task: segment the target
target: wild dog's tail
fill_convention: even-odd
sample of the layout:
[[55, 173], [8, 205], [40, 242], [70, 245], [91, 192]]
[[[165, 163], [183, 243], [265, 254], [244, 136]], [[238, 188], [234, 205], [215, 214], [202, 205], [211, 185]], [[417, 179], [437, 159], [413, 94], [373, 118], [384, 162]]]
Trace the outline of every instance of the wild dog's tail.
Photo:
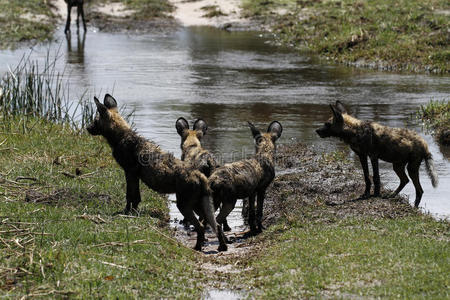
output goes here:
[[215, 234], [217, 234], [217, 223], [216, 221], [214, 211], [215, 213], [213, 202], [212, 195], [211, 191], [208, 186], [208, 181], [205, 175], [201, 174], [201, 178], [203, 186], [202, 204], [204, 211], [206, 220], [210, 225]]
[[425, 164], [427, 173], [431, 180], [432, 185], [435, 189], [438, 185], [438, 178], [434, 164], [431, 153], [428, 153], [426, 157], [425, 158]]

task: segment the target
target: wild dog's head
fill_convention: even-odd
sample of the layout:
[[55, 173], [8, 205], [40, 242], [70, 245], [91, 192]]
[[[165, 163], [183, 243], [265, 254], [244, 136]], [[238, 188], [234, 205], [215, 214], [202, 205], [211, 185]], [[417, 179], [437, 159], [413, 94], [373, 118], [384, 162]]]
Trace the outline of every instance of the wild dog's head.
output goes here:
[[330, 104], [330, 107], [333, 113], [333, 116], [320, 128], [316, 130], [317, 134], [322, 138], [334, 136], [338, 136], [343, 131], [344, 127], [344, 119], [343, 115], [347, 114], [346, 109], [340, 101], [336, 101], [336, 105], [334, 106]]
[[181, 150], [185, 149], [189, 147], [201, 147], [201, 140], [207, 131], [207, 125], [205, 121], [201, 119], [197, 119], [194, 123], [193, 130], [190, 131], [188, 121], [182, 117], [179, 117], [175, 124], [176, 129], [181, 138]]
[[272, 121], [269, 126], [266, 133], [262, 133], [250, 122], [248, 122], [250, 128], [255, 141], [256, 153], [272, 153], [276, 150], [276, 146], [275, 142], [280, 138], [283, 129], [281, 124], [277, 121]]
[[104, 100], [104, 104], [100, 103], [100, 101], [94, 96], [94, 101], [97, 107], [97, 112], [96, 116], [92, 122], [87, 128], [87, 131], [92, 135], [101, 135], [106, 136], [112, 133], [119, 133], [131, 128], [128, 124], [120, 115], [118, 111], [117, 104], [116, 100], [110, 95], [106, 93]]

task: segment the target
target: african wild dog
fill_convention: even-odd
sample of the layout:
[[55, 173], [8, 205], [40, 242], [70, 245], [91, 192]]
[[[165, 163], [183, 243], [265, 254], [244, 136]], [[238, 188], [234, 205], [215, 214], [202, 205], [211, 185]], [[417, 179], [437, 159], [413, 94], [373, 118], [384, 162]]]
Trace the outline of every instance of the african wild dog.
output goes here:
[[[250, 234], [255, 235], [263, 231], [262, 222], [263, 206], [266, 189], [275, 177], [275, 164], [276, 140], [281, 136], [282, 130], [281, 124], [274, 120], [269, 126], [266, 133], [262, 133], [249, 121], [249, 125], [255, 141], [256, 155], [252, 158], [243, 160], [227, 164], [216, 169], [208, 179], [209, 187], [215, 201], [223, 203], [216, 221], [222, 223], [235, 206], [237, 199], [241, 199], [249, 197], [249, 202], [248, 223], [250, 227]], [[255, 195], [257, 199], [256, 225], [255, 223]]]
[[77, 26], [77, 30], [79, 30], [79, 19], [81, 15], [83, 26], [84, 31], [86, 31], [86, 26], [84, 12], [84, 0], [63, 0], [66, 2], [67, 6], [67, 17], [66, 24], [64, 32], [67, 33], [65, 34], [70, 33], [71, 13], [72, 7], [76, 6], [77, 8], [77, 18], [76, 22]]
[[[181, 145], [180, 145], [182, 152], [181, 160], [189, 162], [198, 170], [203, 173], [208, 178], [218, 166], [218, 164], [212, 153], [202, 147], [201, 140], [207, 131], [207, 125], [205, 121], [201, 119], [197, 119], [194, 123], [192, 131], [190, 130], [188, 121], [182, 117], [177, 119], [175, 125], [176, 129], [181, 138]], [[228, 225], [226, 219], [223, 224], [223, 231], [230, 231], [231, 229]], [[215, 210], [217, 210], [221, 203], [214, 203]]]
[[204, 228], [196, 218], [193, 212], [206, 219], [218, 236], [220, 244], [219, 251], [226, 251], [227, 247], [221, 227], [217, 225], [214, 215], [213, 205], [208, 189], [206, 176], [197, 170], [193, 169], [190, 164], [177, 159], [171, 154], [164, 152], [154, 143], [138, 135], [120, 115], [117, 108], [117, 102], [113, 97], [107, 94], [102, 105], [97, 98], [93, 98], [97, 108], [97, 115], [93, 122], [86, 128], [91, 135], [102, 135], [107, 141], [112, 149], [113, 156], [125, 172], [127, 187], [126, 195], [127, 203], [125, 210], [126, 214], [132, 209], [136, 209], [141, 200], [139, 186], [139, 180], [143, 181], [148, 187], [160, 193], [176, 193], [177, 207], [186, 219], [194, 226], [197, 233], [197, 241], [195, 249], [200, 251], [204, 240]]
[[339, 137], [346, 143], [350, 145], [351, 149], [358, 155], [363, 169], [365, 182], [365, 192], [360, 198], [365, 199], [370, 197], [371, 182], [369, 176], [367, 157], [370, 158], [373, 170], [374, 192], [373, 196], [376, 197], [380, 196], [380, 180], [378, 163], [378, 159], [388, 162], [393, 163], [393, 168], [400, 180], [400, 185], [390, 197], [395, 197], [404, 187], [409, 181], [405, 171], [405, 166], [407, 166], [408, 173], [415, 187], [416, 192], [415, 207], [419, 206], [423, 192], [419, 179], [419, 168], [422, 160], [425, 160], [427, 172], [431, 180], [433, 187], [437, 187], [438, 181], [431, 154], [428, 149], [428, 146], [423, 138], [413, 131], [405, 129], [387, 127], [374, 122], [365, 122], [351, 116], [347, 112], [343, 105], [340, 101], [336, 101], [336, 106], [330, 105], [333, 114], [332, 118], [316, 131], [321, 138], [330, 137]]

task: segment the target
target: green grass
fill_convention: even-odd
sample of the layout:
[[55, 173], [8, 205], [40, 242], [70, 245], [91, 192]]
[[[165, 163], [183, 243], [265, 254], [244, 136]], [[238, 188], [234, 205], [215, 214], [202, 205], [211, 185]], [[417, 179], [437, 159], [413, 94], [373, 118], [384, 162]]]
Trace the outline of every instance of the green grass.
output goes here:
[[[167, 229], [168, 211], [166, 200], [146, 187], [142, 187], [142, 201], [138, 216], [128, 217], [113, 214], [125, 207], [125, 182], [123, 172], [113, 160], [109, 147], [101, 138], [76, 133], [68, 127], [51, 124], [46, 121], [36, 121], [35, 129], [27, 134], [13, 130], [1, 132], [0, 161], [0, 228], [2, 232], [0, 242], [0, 295], [19, 298], [25, 295], [41, 295], [45, 296], [72, 295], [78, 298], [171, 297], [197, 297], [201, 291], [196, 280], [203, 277], [196, 270], [198, 255], [175, 241]], [[19, 127], [19, 123], [13, 123], [12, 128]]]
[[[311, 0], [244, 0], [244, 16], [258, 18], [270, 24], [281, 40], [286, 44], [305, 49], [342, 63], [353, 63], [357, 62], [368, 65], [373, 62], [378, 63], [386, 69], [397, 69], [417, 71], [427, 71], [445, 73], [450, 72], [450, 51], [448, 45], [448, 34], [450, 17], [444, 13], [449, 11], [448, 1], [442, 0], [421, 1], [417, 0], [402, 0], [394, 2], [387, 0], [374, 0], [364, 1], [342, 0], [315, 1]], [[285, 10], [281, 14], [275, 12]]]
[[[20, 1], [0, 0], [0, 49], [14, 48], [19, 42], [32, 40], [43, 41], [51, 38], [55, 27], [55, 17], [52, 13], [48, 4], [41, 0], [26, 0]], [[33, 20], [24, 19], [24, 14], [39, 15], [43, 16], [47, 19], [43, 21]]]
[[254, 288], [251, 296], [275, 299], [298, 298], [322, 298], [345, 299], [358, 297], [415, 299], [422, 298], [443, 299], [449, 297], [450, 243], [450, 224], [446, 222], [437, 222], [428, 216], [416, 215], [395, 219], [363, 217], [341, 219], [327, 213], [325, 209], [307, 207], [298, 212], [295, 222], [285, 222], [271, 228], [263, 234], [263, 250], [257, 256], [241, 261], [241, 268], [246, 269], [244, 279], [239, 277], [239, 282], [249, 281]]
[[425, 124], [429, 129], [434, 130], [435, 134], [441, 144], [450, 145], [449, 135], [450, 129], [450, 102], [445, 100], [441, 101], [435, 101], [431, 100], [428, 104], [422, 105], [417, 113], [417, 118], [425, 122]]

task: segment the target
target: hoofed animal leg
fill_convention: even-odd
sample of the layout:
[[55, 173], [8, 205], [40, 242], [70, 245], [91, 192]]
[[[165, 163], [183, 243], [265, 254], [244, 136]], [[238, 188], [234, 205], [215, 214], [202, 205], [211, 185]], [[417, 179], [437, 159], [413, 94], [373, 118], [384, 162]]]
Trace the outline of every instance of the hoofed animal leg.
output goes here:
[[84, 32], [86, 32], [86, 25], [84, 11], [83, 4], [81, 4], [81, 17], [82, 19]]
[[66, 34], [70, 33], [71, 14], [71, 8], [73, 8], [69, 5], [71, 4], [67, 4], [67, 17], [65, 29], [64, 31], [65, 33]]
[[379, 169], [378, 158], [371, 158], [371, 162], [373, 170], [373, 176], [374, 188], [374, 192], [373, 196], [375, 197], [379, 197], [380, 195], [380, 180]]
[[365, 189], [364, 194], [359, 197], [359, 199], [368, 199], [370, 196], [371, 183], [369, 175], [368, 164], [367, 159], [367, 155], [358, 154], [360, 161], [361, 165], [363, 169], [365, 184]]
[[417, 207], [419, 206], [423, 193], [423, 190], [420, 183], [419, 176], [420, 160], [419, 162], [415, 162], [409, 163], [407, 167], [408, 173], [415, 187], [416, 193], [416, 197], [414, 206]]
[[79, 30], [79, 21], [81, 13], [82, 7], [80, 4], [77, 7], [77, 17], [76, 21], [77, 29], [77, 33]]

